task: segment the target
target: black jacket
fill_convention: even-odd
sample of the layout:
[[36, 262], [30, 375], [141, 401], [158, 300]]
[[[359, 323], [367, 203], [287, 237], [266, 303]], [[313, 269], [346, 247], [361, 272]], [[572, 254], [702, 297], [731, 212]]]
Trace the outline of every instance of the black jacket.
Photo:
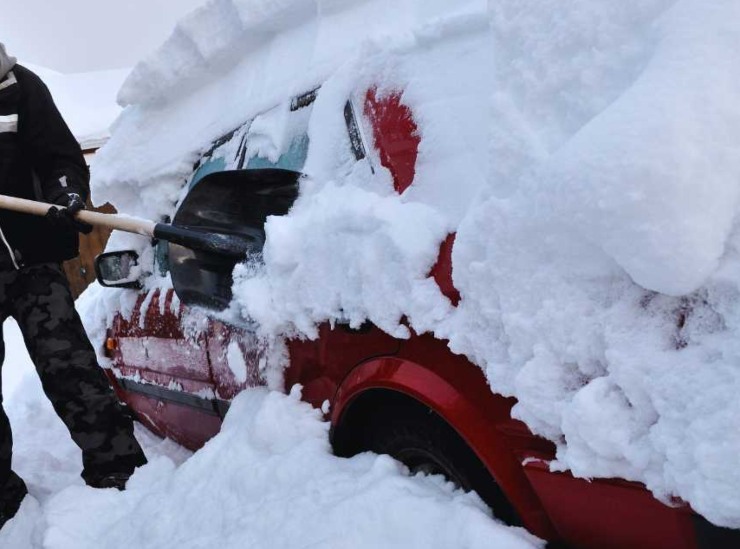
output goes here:
[[[49, 90], [37, 75], [20, 65], [16, 65], [0, 82], [0, 194], [54, 203], [66, 193], [76, 192], [86, 201], [89, 194], [89, 172], [79, 145], [54, 104]], [[0, 254], [11, 252], [18, 266], [69, 259], [78, 255], [79, 240], [77, 231], [53, 229], [45, 218], [0, 210]]]

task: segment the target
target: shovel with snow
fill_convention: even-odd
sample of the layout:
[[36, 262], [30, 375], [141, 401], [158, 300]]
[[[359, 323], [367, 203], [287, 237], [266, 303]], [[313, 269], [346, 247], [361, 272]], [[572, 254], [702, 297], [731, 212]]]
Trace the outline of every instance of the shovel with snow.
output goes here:
[[[118, 230], [167, 241], [169, 248], [169, 266], [175, 292], [183, 303], [221, 310], [227, 307], [231, 299], [232, 272], [236, 264], [246, 260], [248, 255], [260, 252], [264, 243], [264, 224], [268, 215], [286, 215], [298, 194], [299, 172], [279, 169], [261, 169], [217, 172], [204, 177], [190, 191], [178, 210], [171, 225], [123, 215], [81, 211], [76, 216], [79, 220], [94, 226]], [[44, 217], [52, 205], [40, 202], [0, 195], [0, 208]]]

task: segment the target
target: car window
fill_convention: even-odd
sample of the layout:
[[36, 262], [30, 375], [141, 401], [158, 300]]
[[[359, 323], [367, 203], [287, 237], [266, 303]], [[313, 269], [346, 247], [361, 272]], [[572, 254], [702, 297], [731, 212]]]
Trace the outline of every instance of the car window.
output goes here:
[[[189, 190], [194, 187], [209, 174], [227, 170], [243, 170], [277, 168], [300, 172], [304, 167], [309, 148], [308, 125], [316, 94], [316, 89], [287, 103], [265, 112], [225, 135], [213, 143], [196, 164], [188, 185]], [[161, 240], [155, 247], [155, 260], [158, 272], [164, 276], [169, 270], [168, 244]]]
[[245, 141], [250, 124], [249, 122], [217, 140], [201, 158], [196, 165], [188, 186], [190, 190], [199, 182], [209, 174], [230, 169], [238, 169], [240, 151]]
[[[309, 145], [308, 124], [319, 87], [293, 98], [287, 103], [266, 111], [215, 141], [196, 163], [188, 185], [190, 190], [208, 175], [220, 171], [276, 168], [302, 172], [307, 158]], [[408, 108], [400, 104], [399, 96], [392, 94], [380, 101], [371, 88], [365, 98], [364, 108], [357, 109], [350, 98], [344, 106], [344, 116], [351, 149], [356, 161], [366, 161], [371, 171], [375, 171], [372, 159], [367, 157], [368, 144], [357, 113], [362, 113], [369, 119], [381, 161], [392, 172], [396, 189], [399, 193], [409, 186], [413, 177], [419, 139]], [[165, 275], [169, 269], [168, 246], [166, 242], [158, 242], [155, 249], [155, 262], [161, 275]], [[405, 137], [404, 145], [408, 142], [410, 146], [399, 147], [395, 141], [387, 143], [388, 139], [381, 139], [385, 133]], [[400, 132], [393, 124], [386, 123], [386, 118], [393, 121], [397, 118], [405, 124]]]
[[190, 189], [209, 174], [225, 170], [226, 168], [226, 160], [223, 158], [207, 158], [201, 165], [194, 174], [189, 185]]
[[287, 151], [280, 155], [277, 161], [274, 162], [269, 159], [258, 156], [253, 156], [247, 161], [246, 169], [254, 169], [277, 168], [286, 169], [300, 172], [305, 164], [308, 152], [309, 140], [308, 135], [304, 133], [293, 138]]

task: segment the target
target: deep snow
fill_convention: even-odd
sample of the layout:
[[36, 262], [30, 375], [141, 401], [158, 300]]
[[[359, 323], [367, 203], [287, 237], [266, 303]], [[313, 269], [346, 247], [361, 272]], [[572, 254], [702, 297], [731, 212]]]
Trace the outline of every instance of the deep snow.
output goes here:
[[[268, 220], [264, 268], [240, 270], [235, 290], [239, 312], [259, 322], [266, 337], [314, 333], [316, 323], [348, 316], [355, 324], [367, 318], [394, 335], [404, 336], [403, 315], [417, 331], [432, 331], [483, 368], [494, 391], [519, 399], [513, 414], [558, 445], [558, 467], [584, 477], [621, 477], [644, 482], [659, 498], [681, 497], [716, 524], [740, 527], [740, 472], [734, 465], [740, 450], [740, 369], [740, 268], [737, 231], [740, 124], [736, 67], [740, 65], [740, 4], [733, 0], [614, 0], [456, 2], [453, 7], [444, 1], [214, 0], [183, 21], [167, 43], [134, 69], [118, 96], [127, 109], [95, 166], [94, 201], [111, 200], [121, 211], [155, 218], [172, 214], [196, 158], [209, 142], [290, 96], [322, 84], [309, 127], [311, 143], [302, 195], [289, 216]], [[422, 139], [415, 182], [403, 196], [395, 196], [383, 169], [371, 179], [365, 166], [346, 169], [341, 104], [374, 83], [385, 89], [404, 89], [403, 100], [413, 109]], [[427, 277], [442, 237], [456, 229], [453, 277], [463, 301], [454, 309]], [[145, 248], [145, 242], [116, 236], [110, 246]]]
[[495, 521], [477, 496], [456, 491], [440, 477], [407, 477], [402, 465], [388, 457], [366, 453], [347, 460], [332, 456], [328, 439], [328, 424], [322, 421], [320, 413], [299, 400], [298, 391], [289, 396], [259, 388], [244, 393], [234, 401], [221, 433], [195, 455], [138, 427], [136, 433], [151, 462], [133, 475], [126, 492], [86, 488], [79, 476], [82, 458], [45, 397], [24, 347], [17, 325], [11, 320], [5, 323], [6, 359], [3, 369], [5, 407], [14, 429], [14, 468], [26, 480], [30, 492], [17, 516], [0, 531], [0, 548], [28, 549], [221, 548], [408, 548], [481, 548], [493, 546], [514, 549], [538, 547], [543, 545], [523, 530], [506, 527]]

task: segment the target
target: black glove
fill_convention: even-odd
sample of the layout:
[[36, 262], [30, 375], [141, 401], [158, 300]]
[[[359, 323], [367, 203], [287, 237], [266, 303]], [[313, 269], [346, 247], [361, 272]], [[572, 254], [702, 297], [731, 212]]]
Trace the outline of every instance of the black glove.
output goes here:
[[80, 232], [84, 234], [89, 234], [93, 229], [92, 225], [78, 220], [74, 217], [78, 212], [85, 209], [85, 204], [80, 195], [75, 193], [64, 193], [54, 203], [64, 208], [51, 207], [45, 216], [55, 228], [64, 229], [72, 229]]

